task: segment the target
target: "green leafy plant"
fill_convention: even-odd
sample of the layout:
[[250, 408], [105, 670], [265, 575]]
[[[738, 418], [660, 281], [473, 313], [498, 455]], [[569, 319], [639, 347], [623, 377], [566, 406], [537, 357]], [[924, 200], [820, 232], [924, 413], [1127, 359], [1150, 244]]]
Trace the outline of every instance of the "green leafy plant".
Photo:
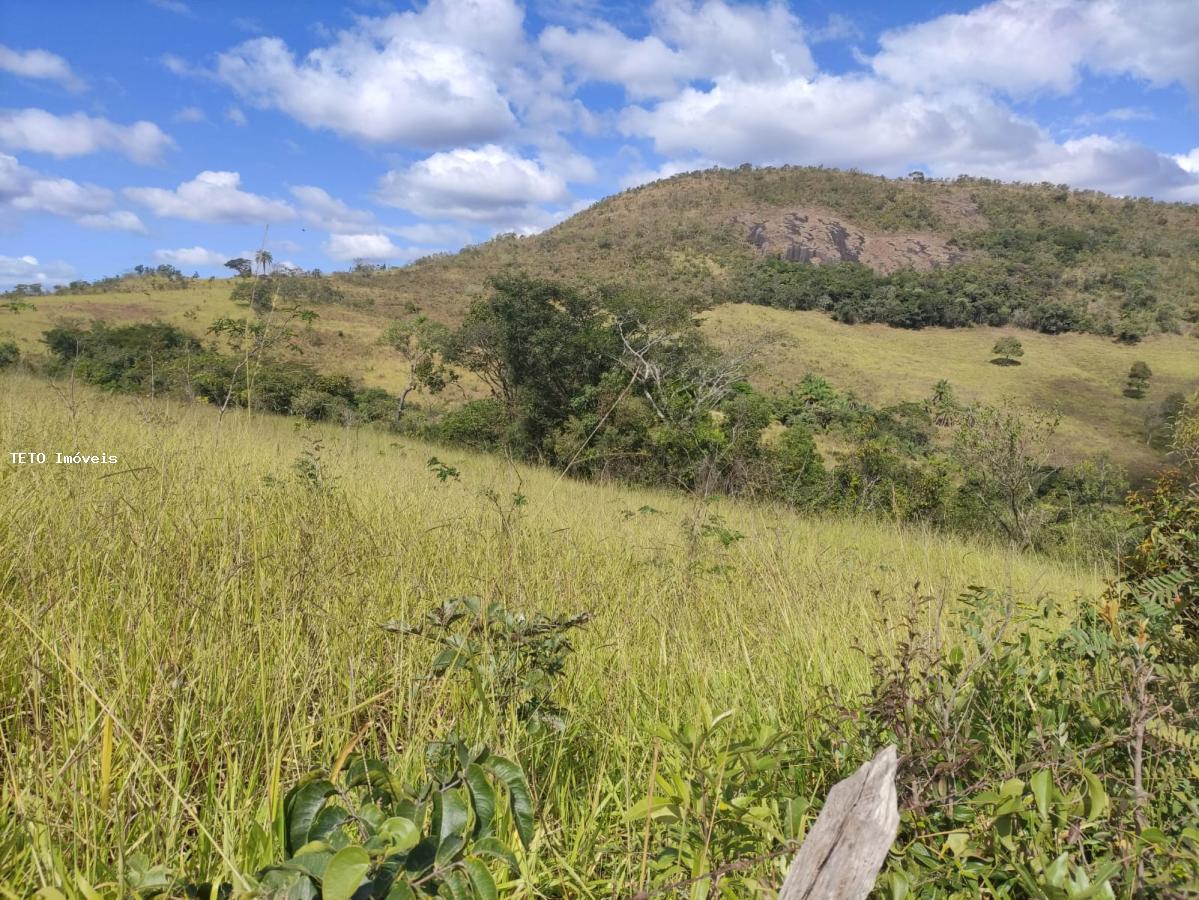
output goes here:
[[445, 463], [435, 456], [429, 459], [426, 465], [440, 482], [445, 483], [450, 479], [458, 480], [460, 476], [460, 471], [455, 467]]
[[441, 678], [459, 673], [477, 702], [511, 711], [533, 731], [547, 729], [557, 732], [565, 727], [566, 710], [555, 700], [554, 689], [574, 648], [568, 633], [590, 621], [590, 613], [553, 617], [510, 612], [502, 604], [470, 596], [450, 599], [429, 612], [419, 624], [388, 623], [383, 626], [386, 630], [431, 641], [437, 650], [430, 665], [430, 678]]
[[527, 847], [534, 836], [534, 804], [521, 766], [480, 746], [469, 747], [455, 738], [428, 746], [426, 778], [408, 787], [381, 760], [364, 758], [353, 761], [342, 773], [313, 772], [290, 790], [284, 801], [280, 826], [285, 837], [286, 852], [282, 861], [258, 872], [257, 887], [263, 896], [331, 900], [403, 900], [435, 895], [463, 900], [492, 900], [498, 896], [497, 875], [520, 872], [513, 843], [504, 836], [513, 831], [521, 846]]
[[[793, 795], [794, 784], [788, 784], [785, 766], [789, 758], [784, 733], [772, 728], [734, 729], [734, 710], [715, 714], [701, 701], [692, 721], [674, 729], [660, 725], [655, 731], [658, 747], [655, 752], [654, 777], [645, 795], [626, 812], [629, 824], [644, 824], [646, 860], [644, 876], [659, 885], [676, 885], [692, 898], [745, 896], [769, 889], [769, 863], [793, 851], [806, 827], [807, 800]], [[705, 877], [728, 868], [719, 879]]]

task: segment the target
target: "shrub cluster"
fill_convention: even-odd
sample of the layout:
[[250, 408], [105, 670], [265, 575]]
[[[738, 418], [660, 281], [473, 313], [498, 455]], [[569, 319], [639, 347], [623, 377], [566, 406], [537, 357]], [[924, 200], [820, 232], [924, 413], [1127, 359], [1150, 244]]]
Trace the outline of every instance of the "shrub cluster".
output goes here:
[[247, 364], [244, 358], [218, 352], [175, 326], [159, 322], [116, 326], [97, 321], [86, 327], [79, 324], [60, 324], [45, 332], [44, 340], [55, 358], [55, 369], [59, 374], [68, 372], [88, 383], [116, 391], [181, 396], [222, 405], [226, 403], [267, 412], [298, 415], [313, 421], [328, 420], [350, 423], [384, 421], [394, 418], [397, 398], [379, 388], [367, 388], [348, 377], [323, 374], [305, 363], [266, 355]]

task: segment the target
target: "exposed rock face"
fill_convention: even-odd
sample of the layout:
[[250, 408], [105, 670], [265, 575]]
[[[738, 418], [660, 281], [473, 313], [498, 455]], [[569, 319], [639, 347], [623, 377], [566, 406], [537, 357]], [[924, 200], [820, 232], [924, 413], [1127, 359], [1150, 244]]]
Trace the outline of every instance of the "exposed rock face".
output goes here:
[[902, 268], [925, 270], [951, 264], [961, 258], [961, 253], [949, 247], [944, 237], [928, 232], [869, 232], [849, 224], [831, 213], [809, 210], [759, 210], [735, 214], [730, 221], [744, 230], [747, 239], [762, 255], [780, 257], [791, 261], [820, 263], [857, 262], [883, 273]]

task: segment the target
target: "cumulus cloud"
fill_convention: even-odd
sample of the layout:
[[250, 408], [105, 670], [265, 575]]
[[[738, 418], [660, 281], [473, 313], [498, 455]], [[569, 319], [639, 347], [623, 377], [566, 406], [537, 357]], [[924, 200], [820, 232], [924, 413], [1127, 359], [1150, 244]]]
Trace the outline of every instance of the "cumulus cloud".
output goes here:
[[15, 257], [0, 255], [0, 287], [8, 288], [19, 283], [57, 284], [67, 282], [74, 277], [75, 271], [72, 266], [62, 261], [40, 262], [37, 257], [30, 255]]
[[0, 69], [21, 77], [54, 82], [72, 92], [78, 92], [86, 89], [85, 83], [75, 74], [70, 65], [63, 57], [42, 49], [19, 51], [0, 44]]
[[1173, 157], [1174, 161], [1185, 171], [1199, 176], [1199, 146], [1187, 154], [1177, 155]]
[[630, 38], [605, 21], [596, 21], [586, 27], [572, 31], [553, 25], [541, 33], [539, 44], [551, 57], [572, 68], [582, 79], [622, 84], [634, 97], [663, 97], [674, 93], [680, 84], [699, 78], [733, 77], [747, 81], [768, 81], [776, 78], [812, 74], [816, 70], [799, 21], [784, 4], [776, 2], [763, 6], [729, 4], [721, 0], [658, 0], [649, 10], [651, 33], [643, 38]]
[[16, 158], [6, 154], [0, 154], [0, 219], [11, 220], [26, 214], [43, 213], [72, 219], [87, 227], [131, 231], [143, 231], [144, 227], [134, 214], [126, 211], [111, 211], [115, 197], [111, 190], [94, 184], [80, 183], [70, 179], [47, 176], [20, 164]]
[[362, 232], [365, 227], [373, 226], [374, 216], [368, 211], [354, 209], [344, 202], [334, 197], [320, 187], [308, 185], [299, 185], [291, 188], [291, 193], [301, 205], [300, 215], [309, 224], [331, 232]]
[[259, 223], [284, 221], [295, 217], [295, 210], [287, 203], [241, 190], [239, 172], [203, 171], [190, 181], [182, 183], [175, 190], [147, 187], [126, 188], [124, 194], [130, 199], [151, 209], [156, 215], [193, 221], [220, 223]]
[[424, 252], [408, 248], [402, 248], [395, 245], [385, 233], [330, 234], [324, 245], [324, 250], [330, 258], [340, 261], [348, 261], [359, 259], [378, 261], [410, 260]]
[[222, 266], [230, 257], [224, 254], [199, 246], [189, 248], [169, 249], [159, 249], [154, 251], [154, 256], [156, 260], [183, 268], [216, 268]]
[[933, 86], [980, 84], [1018, 95], [1045, 90], [1067, 93], [1077, 84], [1083, 67], [1104, 74], [1129, 75], [1158, 86], [1179, 82], [1199, 96], [1199, 5], [1168, 0], [996, 0], [963, 14], [948, 14], [880, 36], [880, 53], [872, 59], [873, 71], [897, 83], [923, 89]]
[[111, 231], [122, 231], [143, 234], [147, 232], [145, 225], [135, 213], [125, 210], [117, 210], [110, 213], [98, 213], [85, 215], [76, 220], [78, 224], [93, 229]]
[[104, 118], [94, 117], [81, 113], [59, 116], [40, 109], [30, 108], [21, 110], [0, 110], [0, 143], [14, 149], [48, 154], [60, 158], [79, 156], [105, 150], [117, 152], [138, 163], [147, 164], [157, 162], [165, 150], [174, 146], [174, 141], [156, 125], [148, 121], [139, 121], [129, 125], [121, 125]]
[[1058, 143], [1034, 121], [1020, 116], [982, 92], [964, 89], [927, 95], [870, 76], [820, 76], [814, 79], [792, 79], [765, 93], [738, 81], [724, 81], [705, 91], [690, 89], [652, 108], [634, 107], [625, 112], [622, 126], [626, 133], [651, 138], [658, 152], [672, 159], [700, 155], [730, 166], [741, 162], [822, 164], [861, 168], [889, 175], [900, 175], [915, 166], [924, 166], [938, 177], [971, 174], [1006, 179], [1065, 183], [1123, 194], [1146, 194], [1181, 200], [1193, 196], [1195, 180], [1176, 160], [1135, 144], [1095, 135]]
[[279, 109], [307, 126], [374, 143], [400, 143], [428, 147], [493, 139], [514, 130], [516, 121], [500, 86], [502, 74], [523, 42], [522, 11], [512, 0], [433, 0], [419, 10], [376, 19], [360, 18], [354, 28], [338, 33], [334, 42], [298, 59], [279, 37], [252, 39], [219, 55], [216, 75], [254, 107]]
[[434, 219], [450, 219], [516, 225], [531, 218], [540, 218], [539, 206], [549, 203], [562, 203], [570, 198], [564, 178], [535, 161], [513, 154], [493, 143], [477, 149], [459, 149], [437, 153], [404, 169], [390, 171], [381, 179], [377, 195], [379, 202]]

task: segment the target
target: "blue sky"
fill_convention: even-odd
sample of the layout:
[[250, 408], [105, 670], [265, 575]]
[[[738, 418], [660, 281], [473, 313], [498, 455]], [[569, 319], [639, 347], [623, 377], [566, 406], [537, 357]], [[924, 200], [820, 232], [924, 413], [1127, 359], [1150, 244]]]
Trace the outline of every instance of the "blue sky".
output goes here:
[[533, 234], [614, 191], [680, 171], [714, 165], [821, 164], [899, 176], [918, 168], [937, 178], [964, 174], [1069, 185], [1199, 203], [1199, 3], [1189, 0], [999, 0], [989, 3], [661, 1], [645, 4], [591, 0], [432, 0], [428, 3], [206, 2], [199, 0], [125, 0], [120, 3], [0, 1], [0, 285], [100, 277], [143, 263], [171, 262], [188, 273], [225, 274], [221, 262], [267, 244], [276, 260], [330, 271], [359, 258], [395, 264], [509, 231]]

